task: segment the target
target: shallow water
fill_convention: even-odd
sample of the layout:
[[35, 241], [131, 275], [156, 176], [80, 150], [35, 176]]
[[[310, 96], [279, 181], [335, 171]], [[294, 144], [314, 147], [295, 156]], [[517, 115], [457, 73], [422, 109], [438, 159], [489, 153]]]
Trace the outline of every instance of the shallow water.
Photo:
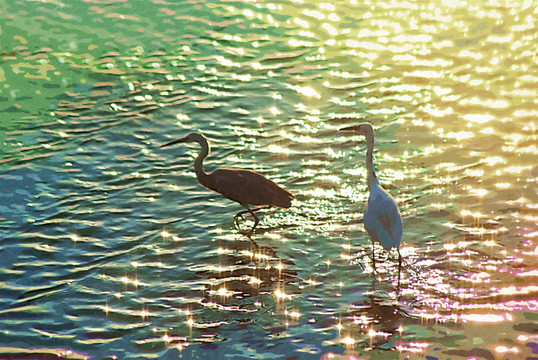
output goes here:
[[[0, 7], [0, 95], [2, 111], [0, 139], [0, 358], [47, 358], [47, 353], [67, 358], [262, 359], [400, 358], [441, 359], [522, 359], [538, 357], [537, 208], [536, 4], [530, 1], [451, 2], [342, 1], [337, 3], [280, 1], [269, 3], [224, 1], [154, 2], [127, 0], [50, 1], [6, 2]], [[258, 229], [249, 239], [233, 228], [233, 216], [243, 208], [198, 185], [191, 164], [199, 149], [196, 143], [161, 149], [160, 144], [198, 130], [209, 138], [214, 150], [205, 163], [207, 171], [225, 165], [249, 168], [266, 175], [296, 195], [291, 209], [265, 209]], [[404, 220], [402, 281], [397, 292], [397, 257], [377, 250], [377, 272], [372, 270], [371, 242], [362, 225], [363, 206], [367, 198], [363, 138], [337, 130], [366, 120], [376, 128], [376, 161], [380, 182], [397, 200]]]

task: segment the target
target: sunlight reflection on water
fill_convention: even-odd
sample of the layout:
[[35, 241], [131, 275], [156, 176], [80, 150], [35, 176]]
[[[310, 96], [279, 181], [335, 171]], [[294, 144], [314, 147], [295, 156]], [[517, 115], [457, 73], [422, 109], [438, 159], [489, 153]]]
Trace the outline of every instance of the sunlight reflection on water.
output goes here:
[[[55, 354], [70, 358], [208, 357], [313, 358], [385, 357], [433, 358], [527, 358], [536, 353], [537, 259], [536, 74], [536, 27], [532, 2], [408, 2], [276, 3], [192, 2], [178, 4], [109, 1], [76, 3], [46, 2], [35, 8], [24, 2], [10, 4], [0, 12], [8, 39], [0, 53], [0, 90], [4, 119], [0, 131], [0, 224], [2, 265], [0, 269], [0, 354]], [[158, 145], [192, 131], [203, 131], [214, 147], [205, 165], [209, 171], [220, 166], [240, 166], [261, 172], [297, 195], [291, 210], [265, 210], [259, 230], [249, 239], [232, 230], [232, 218], [241, 207], [198, 185], [191, 168], [199, 148], [187, 145], [165, 153]], [[396, 257], [376, 250], [378, 266], [373, 272], [370, 241], [362, 224], [363, 206], [368, 197], [364, 165], [365, 145], [361, 136], [343, 135], [337, 129], [365, 120], [376, 127], [376, 160], [380, 182], [397, 199], [404, 221], [404, 265], [400, 294], [396, 290]], [[89, 30], [80, 14], [94, 23]]]

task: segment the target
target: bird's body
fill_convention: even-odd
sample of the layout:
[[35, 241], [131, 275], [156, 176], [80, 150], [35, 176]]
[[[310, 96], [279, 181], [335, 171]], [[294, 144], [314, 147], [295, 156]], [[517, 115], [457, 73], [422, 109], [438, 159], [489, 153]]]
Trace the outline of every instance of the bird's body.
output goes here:
[[[381, 187], [373, 166], [374, 131], [372, 127], [369, 123], [363, 123], [358, 125], [345, 128], [341, 130], [351, 130], [366, 136], [367, 147], [366, 162], [368, 187], [370, 193], [366, 209], [364, 215], [364, 225], [367, 232], [372, 240], [372, 245], [376, 241], [380, 243], [385, 250], [389, 251], [393, 248], [398, 249], [399, 261], [401, 264], [401, 256], [399, 250], [403, 228], [401, 216], [395, 201], [390, 194]], [[375, 265], [375, 256], [374, 258], [374, 267]]]
[[389, 251], [393, 248], [399, 249], [402, 233], [402, 223], [400, 214], [394, 199], [384, 190], [377, 179], [370, 187], [370, 195], [368, 201], [367, 208], [364, 215], [364, 225], [372, 240], [380, 243], [385, 250]]
[[[254, 212], [258, 209], [253, 209], [249, 206], [273, 206], [283, 208], [289, 208], [294, 197], [291, 193], [278, 186], [275, 182], [254, 171], [245, 169], [225, 168], [218, 169], [211, 173], [206, 173], [203, 169], [203, 161], [209, 154], [210, 148], [207, 140], [201, 133], [192, 133], [185, 137], [165, 144], [160, 147], [192, 141], [200, 143], [202, 150], [194, 162], [194, 168], [198, 182], [205, 187], [221, 194], [225, 197], [242, 205], [254, 217], [255, 223], [251, 231], [256, 227], [259, 221]], [[240, 212], [234, 219], [234, 222], [237, 226], [237, 217], [246, 212]]]
[[246, 205], [261, 206], [273, 206], [283, 208], [289, 208], [291, 205], [292, 194], [288, 192], [269, 179], [254, 171], [245, 169], [222, 168], [210, 173], [197, 176], [198, 180], [202, 186], [219, 193], [229, 199], [237, 202], [244, 206]]

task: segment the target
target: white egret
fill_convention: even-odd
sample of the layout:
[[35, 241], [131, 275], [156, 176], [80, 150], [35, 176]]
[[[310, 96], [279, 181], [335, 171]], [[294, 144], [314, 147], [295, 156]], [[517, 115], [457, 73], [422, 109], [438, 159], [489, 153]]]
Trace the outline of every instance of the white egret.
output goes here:
[[340, 129], [354, 131], [360, 134], [365, 135], [367, 144], [366, 163], [368, 188], [370, 193], [364, 215], [364, 225], [367, 232], [372, 240], [372, 256], [375, 269], [375, 241], [379, 242], [385, 250], [390, 252], [392, 248], [396, 248], [398, 252], [398, 261], [399, 265], [398, 282], [399, 283], [401, 263], [401, 255], [399, 249], [402, 233], [402, 221], [400, 213], [395, 201], [391, 195], [381, 187], [374, 169], [373, 161], [374, 139], [374, 130], [370, 123], [361, 123], [361, 124]]

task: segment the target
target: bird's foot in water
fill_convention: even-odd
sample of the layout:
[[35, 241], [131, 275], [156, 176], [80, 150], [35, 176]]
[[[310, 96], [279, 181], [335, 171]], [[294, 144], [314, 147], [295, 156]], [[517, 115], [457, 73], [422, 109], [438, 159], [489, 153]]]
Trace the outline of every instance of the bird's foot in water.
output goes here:
[[377, 273], [376, 272], [376, 268], [375, 253], [375, 247], [373, 244], [372, 249], [372, 262], [373, 274]]
[[244, 214], [249, 212], [247, 211], [242, 211], [238, 213], [234, 216], [234, 228], [241, 232], [242, 231], [239, 225], [239, 217], [242, 221], [246, 220], [244, 218]]
[[[248, 236], [252, 235], [259, 222], [259, 221], [254, 212], [260, 210], [258, 209], [253, 209], [255, 210], [248, 209], [250, 210], [239, 212], [234, 218], [234, 228], [240, 233], [246, 236]], [[243, 215], [247, 213], [249, 213], [253, 216], [254, 220], [254, 224], [250, 230], [243, 230], [239, 225], [238, 217], [239, 218], [244, 221], [244, 219]]]
[[[241, 228], [238, 221], [237, 222], [237, 218], [238, 217], [234, 218], [234, 230], [235, 228], [238, 232], [239, 233], [247, 237], [250, 237], [254, 232], [255, 227], [253, 227], [247, 230]], [[243, 220], [242, 216], [241, 217]]]
[[250, 238], [250, 236], [252, 236], [254, 232], [254, 229], [253, 228], [249, 230], [238, 229], [238, 232], [243, 235]]

